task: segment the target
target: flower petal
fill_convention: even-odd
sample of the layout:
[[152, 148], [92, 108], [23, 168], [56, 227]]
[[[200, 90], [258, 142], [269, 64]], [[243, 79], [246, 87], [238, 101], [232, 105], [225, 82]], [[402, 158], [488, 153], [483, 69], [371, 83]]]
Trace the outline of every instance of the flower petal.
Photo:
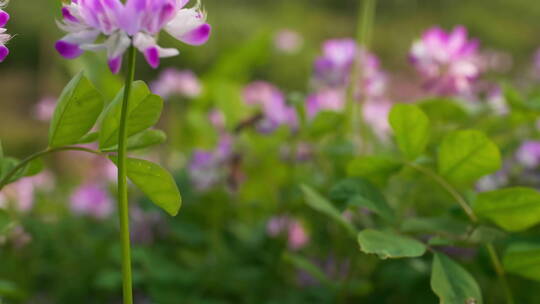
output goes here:
[[207, 42], [210, 36], [211, 32], [211, 26], [208, 24], [203, 24], [197, 28], [177, 38], [181, 41], [188, 44], [193, 45], [201, 45]]
[[59, 54], [64, 57], [68, 59], [73, 59], [79, 57], [83, 52], [83, 51], [79, 46], [79, 45], [71, 43], [61, 40], [60, 40], [56, 42], [55, 47]]
[[9, 53], [9, 49], [6, 47], [2, 45], [0, 45], [0, 62], [3, 62], [5, 58], [6, 58]]

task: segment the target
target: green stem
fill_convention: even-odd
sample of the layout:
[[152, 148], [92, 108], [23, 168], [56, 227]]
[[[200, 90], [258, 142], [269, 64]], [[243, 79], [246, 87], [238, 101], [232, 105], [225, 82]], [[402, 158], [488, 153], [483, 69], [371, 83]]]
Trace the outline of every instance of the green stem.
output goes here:
[[491, 261], [498, 276], [504, 291], [508, 304], [513, 304], [515, 303], [512, 292], [507, 281], [504, 269], [496, 251], [494, 247], [491, 243], [486, 244], [486, 248], [489, 254]]
[[[463, 196], [449, 183], [442, 177], [429, 169], [413, 163], [405, 162], [406, 165], [420, 172], [434, 180], [450, 194], [463, 209], [473, 224], [478, 224], [478, 219], [474, 212]], [[500, 281], [505, 293], [506, 299], [508, 304], [514, 304], [515, 302], [504, 271], [502, 264], [492, 243], [486, 244], [486, 248], [489, 254], [491, 261]]]
[[477, 223], [478, 219], [474, 212], [470, 206], [466, 201], [453, 186], [449, 183], [442, 177], [429, 169], [413, 163], [407, 162], [405, 164], [410, 167], [418, 171], [427, 176], [436, 182], [448, 192], [458, 203], [473, 223]]
[[132, 84], [134, 80], [135, 70], [135, 61], [136, 55], [134, 46], [130, 46], [128, 53], [128, 73], [126, 79], [119, 129], [118, 146], [118, 211], [120, 226], [120, 231], [122, 258], [123, 297], [123, 304], [133, 304], [132, 281], [131, 258], [131, 250], [129, 226], [129, 208], [128, 203], [127, 180], [127, 116]]
[[94, 154], [101, 155], [102, 152], [82, 147], [72, 146], [63, 146], [65, 147], [52, 148], [32, 154], [17, 164], [14, 168], [10, 170], [0, 182], [0, 190], [2, 190], [16, 174], [32, 161], [39, 158], [56, 152], [67, 151], [77, 151], [86, 152]]

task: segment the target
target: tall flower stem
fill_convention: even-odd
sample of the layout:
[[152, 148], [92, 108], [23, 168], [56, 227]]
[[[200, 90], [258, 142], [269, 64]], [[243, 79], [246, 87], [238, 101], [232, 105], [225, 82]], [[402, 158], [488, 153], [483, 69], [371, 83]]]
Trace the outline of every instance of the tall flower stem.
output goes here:
[[[405, 162], [405, 165], [421, 173], [430, 178], [437, 183], [451, 195], [461, 207], [474, 225], [478, 224], [478, 218], [466, 200], [454, 187], [441, 176], [429, 169], [413, 163]], [[515, 303], [511, 289], [506, 278], [506, 274], [499, 257], [492, 243], [487, 243], [485, 247], [488, 252], [491, 262], [503, 288], [506, 298], [506, 303], [511, 304]]]
[[135, 49], [132, 45], [128, 51], [128, 71], [126, 79], [120, 121], [118, 143], [118, 211], [120, 227], [121, 248], [122, 256], [123, 301], [124, 304], [133, 304], [132, 283], [131, 256], [131, 250], [129, 226], [129, 211], [127, 185], [127, 163], [126, 159], [127, 153], [127, 116], [132, 84], [134, 80], [135, 70], [135, 60], [136, 56]]
[[[363, 73], [362, 68], [363, 60], [362, 56], [356, 56], [354, 61], [348, 88], [347, 91], [347, 113], [351, 127], [353, 139], [357, 145], [361, 145], [360, 139], [366, 142], [366, 139], [369, 135], [369, 131], [363, 119], [363, 106], [356, 101], [356, 89]], [[359, 7], [357, 31], [357, 36], [356, 38], [358, 45], [368, 51], [370, 46], [373, 27], [376, 10], [376, 0], [361, 0], [362, 2]]]

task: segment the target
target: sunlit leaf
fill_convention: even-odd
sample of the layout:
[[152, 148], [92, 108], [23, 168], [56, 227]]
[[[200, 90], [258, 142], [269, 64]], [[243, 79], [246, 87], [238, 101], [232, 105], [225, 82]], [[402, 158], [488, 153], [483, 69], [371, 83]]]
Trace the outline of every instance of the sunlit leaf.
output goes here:
[[49, 147], [56, 147], [78, 143], [79, 139], [89, 132], [94, 125], [102, 110], [104, 103], [102, 97], [92, 84], [81, 72], [70, 81], [63, 91], [59, 99], [51, 121], [49, 132]]
[[415, 159], [423, 153], [428, 143], [430, 134], [430, 123], [428, 118], [422, 110], [418, 106], [407, 104], [397, 104], [392, 109], [389, 116], [389, 121], [394, 131], [394, 134], [399, 147], [403, 154], [409, 159]]
[[[149, 129], [134, 135], [128, 138], [127, 145], [127, 150], [136, 150], [145, 148], [163, 143], [167, 138], [165, 133], [161, 130], [157, 130]], [[119, 147], [116, 145], [112, 147], [101, 150], [107, 152], [116, 151]]]
[[370, 254], [376, 254], [380, 259], [397, 258], [409, 258], [422, 256], [427, 249], [425, 244], [412, 238], [389, 232], [370, 229], [366, 229], [358, 233], [357, 239], [362, 252]]
[[[180, 192], [172, 176], [164, 169], [156, 164], [145, 160], [129, 158], [127, 160], [127, 176], [139, 189], [147, 195], [152, 202], [163, 209], [172, 216], [176, 216], [182, 204]], [[117, 157], [111, 157], [113, 162], [117, 163]]]
[[[152, 94], [145, 83], [141, 81], [135, 81], [132, 87], [127, 114], [127, 137], [131, 136], [149, 128], [156, 124], [159, 119], [163, 105], [163, 101], [159, 96]], [[101, 149], [112, 147], [118, 143], [118, 137], [124, 91], [122, 88], [119, 93], [107, 108], [103, 117], [99, 134], [99, 144]]]
[[454, 132], [446, 136], [439, 148], [438, 159], [438, 169], [440, 174], [454, 183], [459, 184], [471, 183], [486, 175], [496, 172], [501, 166], [501, 157], [498, 147], [481, 132], [472, 130]]
[[503, 264], [506, 271], [523, 277], [535, 280], [540, 281], [540, 243], [527, 243], [522, 242], [511, 244], [506, 250], [503, 259]]
[[475, 212], [478, 216], [490, 219], [503, 229], [510, 231], [521, 231], [532, 227], [540, 222], [540, 193], [534, 189], [522, 187], [516, 187], [480, 193], [474, 205]]

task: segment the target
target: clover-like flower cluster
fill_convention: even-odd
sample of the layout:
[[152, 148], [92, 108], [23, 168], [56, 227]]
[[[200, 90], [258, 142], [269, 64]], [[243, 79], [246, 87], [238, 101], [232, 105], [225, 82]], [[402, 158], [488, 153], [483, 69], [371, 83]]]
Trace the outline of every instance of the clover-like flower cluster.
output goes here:
[[10, 35], [5, 32], [7, 31], [4, 27], [7, 23], [9, 21], [10, 15], [1, 8], [5, 7], [7, 5], [7, 1], [4, 1], [0, 0], [0, 63], [1, 61], [2, 63], [9, 53], [9, 50], [6, 46], [7, 41], [8, 42], [11, 37]]
[[409, 58], [412, 63], [425, 80], [425, 84], [426, 88], [438, 94], [449, 95], [463, 95], [470, 94], [473, 88], [473, 84], [480, 75], [481, 69], [479, 65], [478, 42], [476, 39], [469, 39], [466, 28], [462, 26], [458, 26], [449, 33], [438, 27], [434, 27], [428, 30], [423, 34], [422, 38], [414, 43], [409, 54]]
[[172, 48], [162, 48], [157, 43], [157, 36], [163, 30], [182, 42], [192, 45], [202, 45], [208, 40], [211, 30], [210, 25], [206, 23], [206, 16], [199, 2], [192, 8], [184, 8], [189, 0], [127, 0], [125, 4], [118, 0], [72, 0], [70, 4], [64, 5], [62, 9], [63, 21], [58, 23], [59, 27], [68, 34], [56, 43], [56, 49], [64, 57], [70, 59], [79, 57], [86, 50], [93, 51], [106, 50], [108, 58], [109, 67], [113, 73], [118, 73], [121, 67], [123, 54], [132, 45], [142, 53], [151, 67], [155, 68], [159, 66], [160, 58], [179, 55], [179, 50]]

